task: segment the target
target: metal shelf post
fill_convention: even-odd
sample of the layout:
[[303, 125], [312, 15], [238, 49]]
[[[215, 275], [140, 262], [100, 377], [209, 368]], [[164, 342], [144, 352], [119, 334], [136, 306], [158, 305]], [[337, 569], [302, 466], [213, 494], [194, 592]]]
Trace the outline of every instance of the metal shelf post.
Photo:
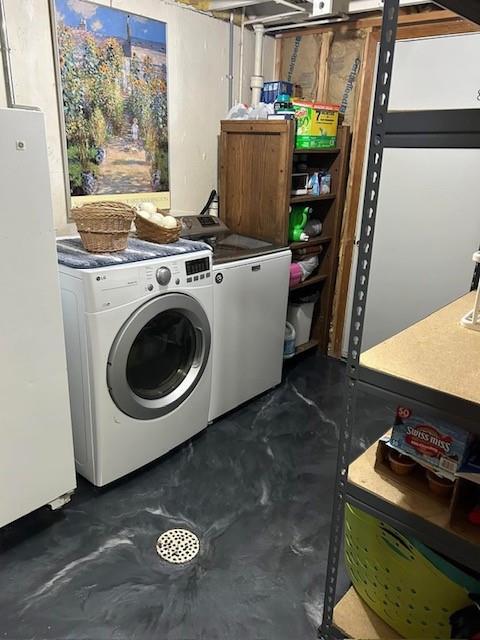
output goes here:
[[[342, 545], [344, 510], [347, 500], [362, 506], [378, 517], [383, 518], [394, 526], [399, 517], [395, 509], [390, 509], [382, 503], [382, 499], [364, 501], [362, 492], [348, 485], [348, 474], [350, 447], [355, 420], [358, 387], [362, 385], [381, 395], [410, 398], [414, 404], [428, 406], [430, 411], [455, 415], [462, 426], [476, 432], [479, 427], [471, 428], [472, 418], [480, 416], [480, 408], [462, 400], [456, 400], [404, 380], [395, 380], [395, 385], [390, 384], [388, 375], [368, 372], [360, 367], [360, 357], [378, 198], [384, 148], [480, 148], [480, 109], [463, 110], [388, 112], [388, 107], [400, 0], [385, 0], [382, 25], [365, 188], [358, 261], [355, 283], [347, 365], [347, 394], [344, 429], [340, 433], [336, 473], [336, 488], [333, 507], [322, 625], [318, 636], [326, 640], [343, 637], [333, 623], [333, 612], [336, 601], [338, 567]], [[455, 11], [459, 15], [480, 24], [480, 3], [475, 0], [460, 3], [456, 0], [441, 0], [438, 4]], [[416, 518], [401, 515], [401, 527], [414, 535], [418, 523]], [[447, 533], [438, 542], [443, 551], [448, 549], [449, 539]], [[478, 286], [479, 272], [476, 268], [471, 288]], [[435, 526], [427, 522], [420, 524], [426, 531]], [[469, 548], [467, 542], [462, 549], [468, 555]]]
[[347, 476], [351, 438], [355, 420], [357, 372], [362, 339], [366, 300], [370, 267], [370, 261], [374, 232], [383, 155], [385, 127], [389, 97], [395, 45], [399, 4], [399, 0], [385, 0], [379, 52], [379, 56], [365, 188], [361, 231], [349, 346], [349, 354], [347, 364], [348, 380], [345, 426], [340, 435], [336, 474], [336, 489], [333, 508], [322, 624], [319, 634], [322, 638], [328, 639], [332, 633], [333, 611], [335, 602], [338, 567], [342, 545], [343, 523], [347, 484]]

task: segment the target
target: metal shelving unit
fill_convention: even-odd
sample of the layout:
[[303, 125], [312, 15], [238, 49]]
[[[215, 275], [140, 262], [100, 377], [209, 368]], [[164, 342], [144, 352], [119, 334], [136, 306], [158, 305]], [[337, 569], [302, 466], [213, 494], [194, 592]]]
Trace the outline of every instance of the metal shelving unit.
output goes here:
[[[360, 600], [351, 589], [345, 595], [337, 593], [337, 575], [343, 539], [344, 504], [348, 502], [386, 522], [402, 532], [422, 540], [437, 551], [480, 572], [480, 536], [467, 532], [461, 532], [443, 524], [441, 512], [434, 519], [395, 503], [377, 486], [369, 486], [367, 469], [365, 479], [354, 465], [367, 462], [365, 454], [349, 467], [350, 445], [356, 418], [357, 395], [361, 389], [412, 408], [424, 414], [449, 420], [476, 434], [480, 434], [480, 401], [431, 385], [426, 381], [394, 373], [389, 367], [367, 366], [360, 359], [367, 293], [384, 148], [480, 148], [480, 109], [424, 111], [388, 112], [388, 106], [398, 18], [399, 0], [385, 0], [374, 101], [362, 220], [347, 367], [347, 399], [344, 428], [340, 435], [323, 615], [319, 636], [325, 639], [345, 637], [385, 637], [385, 624], [371, 611], [366, 615]], [[438, 4], [480, 25], [480, 1], [441, 0]], [[335, 619], [347, 621], [347, 626], [334, 622], [334, 608], [341, 595]], [[473, 282], [475, 286], [479, 276], [476, 272]], [[371, 476], [375, 473], [371, 462]]]

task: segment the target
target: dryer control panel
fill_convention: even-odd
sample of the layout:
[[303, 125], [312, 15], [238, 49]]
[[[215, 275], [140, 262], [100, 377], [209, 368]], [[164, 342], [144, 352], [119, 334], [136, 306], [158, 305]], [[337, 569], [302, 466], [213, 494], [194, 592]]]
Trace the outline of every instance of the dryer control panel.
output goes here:
[[127, 304], [135, 300], [139, 300], [171, 291], [187, 291], [211, 284], [211, 253], [203, 250], [200, 257], [189, 259], [175, 257], [171, 259], [151, 260], [104, 268], [84, 271], [85, 295], [87, 311], [92, 312], [105, 310]]
[[211, 260], [209, 256], [201, 258], [190, 260], [185, 263], [186, 276], [186, 280], [187, 284], [211, 278]]

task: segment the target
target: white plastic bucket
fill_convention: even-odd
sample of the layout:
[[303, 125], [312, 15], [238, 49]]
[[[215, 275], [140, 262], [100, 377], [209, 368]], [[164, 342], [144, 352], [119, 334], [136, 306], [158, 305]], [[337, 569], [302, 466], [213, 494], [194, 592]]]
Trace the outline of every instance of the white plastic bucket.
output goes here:
[[288, 323], [293, 326], [295, 333], [295, 347], [307, 343], [310, 339], [312, 320], [315, 302], [307, 302], [303, 303], [292, 303], [288, 305], [287, 317]]

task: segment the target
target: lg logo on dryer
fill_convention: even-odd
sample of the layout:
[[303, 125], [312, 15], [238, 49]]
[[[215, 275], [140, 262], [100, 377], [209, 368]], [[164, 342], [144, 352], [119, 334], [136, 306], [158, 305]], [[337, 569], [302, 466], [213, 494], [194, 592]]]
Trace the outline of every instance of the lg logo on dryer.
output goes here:
[[215, 277], [215, 281], [218, 285], [219, 284], [223, 281], [223, 274], [221, 273], [217, 273]]

